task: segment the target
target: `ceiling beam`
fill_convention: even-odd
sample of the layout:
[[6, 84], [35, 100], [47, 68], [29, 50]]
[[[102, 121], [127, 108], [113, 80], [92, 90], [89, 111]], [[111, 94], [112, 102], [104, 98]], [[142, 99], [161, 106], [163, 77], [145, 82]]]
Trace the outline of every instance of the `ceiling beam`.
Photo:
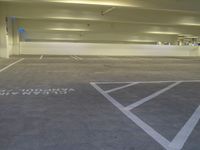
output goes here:
[[[141, 10], [136, 8], [134, 9], [130, 9], [124, 8], [118, 9], [112, 13], [111, 14], [102, 16], [101, 12], [103, 8], [97, 7], [86, 7], [78, 6], [78, 8], [74, 7], [58, 7], [51, 5], [47, 6], [45, 5], [41, 5], [39, 6], [35, 4], [19, 4], [13, 5], [11, 4], [6, 7], [7, 12], [7, 16], [15, 16], [18, 18], [31, 19], [47, 19], [68, 20], [72, 20], [95, 21], [112, 22], [119, 23], [133, 23], [138, 22], [136, 23], [150, 24], [169, 25], [192, 26], [199, 26], [200, 28], [200, 14], [196, 14], [194, 15], [185, 13], [181, 14], [179, 14], [171, 12], [161, 12], [153, 10]], [[78, 9], [80, 11], [75, 11]], [[22, 10], [27, 10], [25, 11], [27, 12], [23, 11]]]
[[152, 10], [167, 11], [179, 13], [199, 13], [200, 11], [199, 9], [200, 1], [196, 0], [185, 1], [181, 0], [180, 1], [170, 0], [156, 0], [158, 1], [152, 0], [142, 0], [144, 1], [138, 0], [117, 0], [119, 1], [111, 0], [27, 0], [0, 0], [0, 2], [12, 2], [31, 3], [44, 3], [63, 4], [61, 5], [65, 4], [70, 5], [68, 4], [75, 5], [84, 5], [103, 6], [119, 7], [136, 8], [147, 9]]

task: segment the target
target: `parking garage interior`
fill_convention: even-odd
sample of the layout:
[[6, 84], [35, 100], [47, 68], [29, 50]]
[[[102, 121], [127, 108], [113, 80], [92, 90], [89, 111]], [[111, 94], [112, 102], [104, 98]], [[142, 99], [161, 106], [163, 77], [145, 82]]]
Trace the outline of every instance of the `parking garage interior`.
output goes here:
[[0, 150], [199, 150], [200, 136], [200, 42], [200, 1], [192, 0], [90, 0], [0, 0]]

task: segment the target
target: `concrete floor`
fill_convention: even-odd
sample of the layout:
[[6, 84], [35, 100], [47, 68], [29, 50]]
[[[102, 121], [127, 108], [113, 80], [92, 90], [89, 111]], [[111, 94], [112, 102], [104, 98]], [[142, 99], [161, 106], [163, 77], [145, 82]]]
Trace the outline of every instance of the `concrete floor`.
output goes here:
[[[0, 149], [3, 150], [165, 150], [165, 148], [154, 139], [137, 124], [129, 118], [115, 106], [104, 96], [89, 83], [93, 82], [104, 91], [126, 85], [130, 82], [143, 81], [175, 81], [200, 80], [200, 58], [167, 58], [133, 57], [82, 56], [78, 57], [64, 56], [60, 57], [44, 56], [41, 60], [39, 56], [22, 56], [18, 57], [13, 57], [8, 60], [4, 59], [0, 59], [0, 69], [24, 57], [25, 59], [0, 73]], [[200, 104], [200, 82], [184, 82], [161, 94], [131, 111], [149, 126], [167, 140], [171, 142], [177, 134], [193, 114]], [[152, 94], [174, 83], [175, 82], [163, 82], [159, 83], [142, 83], [124, 88], [108, 94], [123, 106], [127, 106]], [[198, 122], [185, 142], [182, 150], [199, 150], [200, 136], [200, 124]], [[196, 120], [198, 120], [199, 113], [197, 111]], [[106, 84], [101, 84], [101, 82], [110, 82]], [[196, 121], [194, 119], [192, 124]]]

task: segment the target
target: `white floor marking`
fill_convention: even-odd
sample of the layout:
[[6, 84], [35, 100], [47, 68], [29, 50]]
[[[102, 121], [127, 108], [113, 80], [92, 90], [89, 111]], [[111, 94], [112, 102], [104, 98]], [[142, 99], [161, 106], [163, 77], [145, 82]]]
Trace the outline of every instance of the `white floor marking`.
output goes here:
[[77, 56], [73, 56], [79, 60], [81, 60], [83, 59]]
[[107, 93], [115, 92], [115, 91], [123, 89], [131, 86], [139, 84], [136, 82], [134, 82], [123, 86], [122, 86], [112, 89], [105, 91]]
[[178, 82], [174, 83], [156, 92], [147, 97], [144, 98], [130, 105], [125, 108], [127, 110], [131, 110], [145, 103], [146, 102], [147, 102], [158, 96], [167, 91], [180, 84], [182, 82]]
[[78, 61], [83, 59], [77, 56], [70, 56], [71, 58], [77, 60]]
[[[150, 136], [167, 150], [181, 150], [192, 132], [198, 123], [200, 119], [200, 106], [198, 107], [191, 117], [182, 128], [175, 137], [172, 142], [169, 141], [159, 133], [156, 131], [150, 126], [143, 121], [128, 109], [121, 104], [111, 96], [109, 95], [108, 91], [105, 91], [98, 86], [96, 82], [91, 82], [90, 84], [99, 92], [109, 101], [115, 106], [124, 114], [138, 126], [142, 129]], [[146, 100], [139, 102], [141, 103], [140, 105], [149, 100], [161, 94], [185, 81], [176, 81], [176, 82], [161, 90], [147, 97]], [[156, 81], [156, 83], [164, 83], [173, 82], [175, 81]], [[186, 83], [191, 82], [200, 82], [200, 80], [187, 80]], [[116, 84], [121, 83], [128, 83], [126, 82], [115, 82]], [[153, 80], [151, 83], [155, 83]], [[101, 82], [98, 82], [98, 84], [101, 84]], [[111, 84], [113, 84], [113, 82], [109, 82]], [[104, 84], [106, 82], [102, 83]], [[108, 82], [106, 83], [107, 85], [108, 83]]]
[[194, 82], [200, 82], [200, 80], [178, 80], [180, 81], [173, 80], [175, 81], [171, 80], [173, 81], [136, 81], [122, 82], [94, 82], [97, 84], [123, 84], [124, 82], [124, 84], [128, 83], [126, 84], [135, 82], [140, 83], [151, 83], [149, 84], [154, 83], [163, 83], [178, 82], [184, 82], [188, 83], [189, 81], [189, 83]]
[[41, 55], [40, 60], [44, 58], [43, 57], [45, 56]]
[[160, 144], [164, 147], [167, 148], [170, 143], [169, 141], [157, 132], [147, 124], [140, 119], [135, 115], [129, 111], [125, 109], [125, 107], [123, 106], [113, 98], [102, 90], [101, 88], [94, 83], [91, 83], [91, 85], [105, 97], [115, 106], [130, 119], [141, 128], [154, 139]]
[[[124, 83], [125, 84], [134, 83], [132, 82], [94, 82], [97, 84], [123, 84]], [[137, 81], [136, 80], [136, 82], [137, 82]]]
[[73, 56], [70, 56], [71, 58], [78, 61], [79, 59]]
[[24, 60], [24, 58], [23, 58], [19, 60], [18, 60], [11, 64], [1, 69], [0, 68], [0, 72], [2, 72], [16, 64]]
[[170, 144], [168, 150], [181, 150], [183, 147], [185, 143], [191, 134], [193, 130], [196, 126], [198, 123], [200, 119], [200, 106], [199, 106], [188, 121], [187, 122], [176, 136]]
[[14, 96], [19, 95], [26, 96], [37, 95], [35, 96], [42, 95], [51, 95], [49, 94], [58, 95], [66, 95], [72, 93], [70, 92], [75, 92], [75, 89], [71, 88], [56, 88], [44, 89], [38, 88], [34, 89], [28, 88], [30, 89], [0, 89], [0, 96]]

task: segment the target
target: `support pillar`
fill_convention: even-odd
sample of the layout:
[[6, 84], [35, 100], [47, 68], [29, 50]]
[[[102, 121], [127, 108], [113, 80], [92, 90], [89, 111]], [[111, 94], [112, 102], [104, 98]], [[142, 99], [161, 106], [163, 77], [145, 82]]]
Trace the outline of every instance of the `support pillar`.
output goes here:
[[200, 46], [198, 46], [198, 55], [200, 58]]
[[8, 35], [9, 49], [10, 55], [19, 55], [20, 53], [20, 42], [19, 37], [18, 26], [17, 19], [14, 17], [9, 17], [8, 20]]
[[0, 57], [5, 58], [9, 58], [8, 42], [8, 36], [6, 26], [6, 17], [4, 16], [0, 16]]

